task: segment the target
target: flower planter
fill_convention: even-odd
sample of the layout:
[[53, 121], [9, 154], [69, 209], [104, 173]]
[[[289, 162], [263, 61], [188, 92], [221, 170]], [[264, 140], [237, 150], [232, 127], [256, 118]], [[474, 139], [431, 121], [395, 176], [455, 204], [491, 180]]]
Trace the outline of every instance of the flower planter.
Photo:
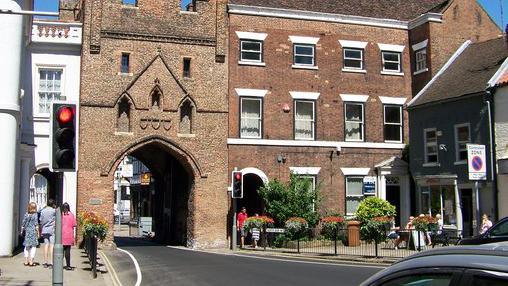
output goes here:
[[350, 221], [347, 223], [348, 235], [348, 246], [352, 247], [359, 246], [360, 244], [360, 222], [358, 221]]

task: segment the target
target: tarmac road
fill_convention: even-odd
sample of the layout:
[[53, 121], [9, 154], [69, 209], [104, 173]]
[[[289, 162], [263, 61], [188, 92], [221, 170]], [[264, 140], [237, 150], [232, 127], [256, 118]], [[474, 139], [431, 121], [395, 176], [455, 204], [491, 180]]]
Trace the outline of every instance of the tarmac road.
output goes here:
[[[283, 259], [231, 254], [217, 254], [163, 246], [139, 239], [123, 238], [116, 238], [118, 247], [131, 253], [136, 259], [139, 264], [142, 275], [141, 285], [216, 286], [258, 286], [262, 285], [291, 286], [357, 285], [384, 267], [364, 265], [351, 265], [320, 262], [312, 262], [295, 259]], [[134, 265], [128, 255], [112, 252], [106, 253], [121, 281], [124, 286], [135, 285], [137, 277]]]

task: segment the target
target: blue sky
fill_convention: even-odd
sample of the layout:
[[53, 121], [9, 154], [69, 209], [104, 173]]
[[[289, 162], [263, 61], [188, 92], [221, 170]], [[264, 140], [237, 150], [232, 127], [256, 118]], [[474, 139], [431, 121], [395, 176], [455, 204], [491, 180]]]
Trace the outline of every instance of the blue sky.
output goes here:
[[[508, 0], [477, 0], [485, 9], [497, 24], [501, 27], [503, 22], [505, 27], [508, 23]], [[35, 9], [39, 11], [57, 11], [58, 4], [58, 0], [35, 0]], [[503, 10], [504, 14], [503, 21], [501, 19], [501, 3]], [[188, 2], [191, 0], [186, 0], [184, 1]]]

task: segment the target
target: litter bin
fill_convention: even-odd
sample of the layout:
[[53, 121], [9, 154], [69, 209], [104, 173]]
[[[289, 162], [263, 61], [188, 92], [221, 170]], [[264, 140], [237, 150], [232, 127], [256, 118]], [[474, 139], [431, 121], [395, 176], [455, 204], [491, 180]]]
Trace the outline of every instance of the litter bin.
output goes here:
[[360, 244], [360, 230], [359, 232], [360, 226], [360, 222], [358, 221], [349, 221], [347, 225], [348, 233], [348, 246], [352, 247], [361, 245]]

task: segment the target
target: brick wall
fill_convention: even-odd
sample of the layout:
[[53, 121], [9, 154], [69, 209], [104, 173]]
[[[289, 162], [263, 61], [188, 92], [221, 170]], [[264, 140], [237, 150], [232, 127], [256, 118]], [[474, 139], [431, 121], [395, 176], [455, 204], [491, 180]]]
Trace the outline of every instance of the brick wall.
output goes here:
[[[138, 0], [138, 7], [121, 6], [121, 1], [87, 1], [85, 6], [84, 39], [82, 55], [79, 168], [78, 177], [78, 212], [89, 210], [97, 211], [113, 223], [113, 173], [122, 156], [144, 149], [145, 144], [157, 144], [184, 165], [193, 178], [193, 183], [189, 200], [188, 245], [194, 247], [216, 247], [226, 245], [227, 181], [227, 130], [223, 127], [227, 125], [227, 65], [215, 60], [227, 50], [224, 45], [227, 34], [216, 34], [217, 29], [224, 29], [225, 5], [216, 1], [197, 1], [197, 13], [180, 13], [179, 1], [159, 1]], [[193, 105], [192, 134], [180, 135], [180, 105], [187, 97]], [[121, 132], [117, 129], [118, 103], [122, 95], [130, 101], [130, 132]], [[153, 110], [150, 93], [157, 84], [162, 90], [161, 107]], [[120, 74], [120, 60], [122, 52], [130, 53], [130, 74]], [[184, 57], [191, 57], [191, 78], [182, 78], [182, 61]], [[90, 198], [102, 198], [102, 205], [90, 205]], [[165, 122], [162, 127], [149, 121], [154, 119]], [[144, 150], [143, 156], [150, 157]]]
[[[263, 139], [274, 139], [293, 140], [294, 104], [289, 91], [320, 92], [316, 105], [316, 141], [344, 141], [344, 103], [339, 95], [344, 94], [369, 95], [365, 108], [365, 142], [384, 143], [383, 128], [383, 105], [378, 96], [411, 98], [411, 74], [407, 31], [403, 30], [323, 22], [239, 15], [230, 15], [229, 100], [229, 138], [239, 138], [239, 116], [240, 100], [234, 89], [239, 88], [269, 90], [263, 99]], [[371, 168], [369, 175], [375, 175], [374, 165], [394, 156], [400, 155], [400, 150], [349, 148], [345, 148], [338, 154], [334, 148], [251, 146], [229, 145], [229, 169], [237, 168], [255, 167], [266, 173], [269, 179], [277, 178], [286, 181], [289, 177], [290, 167], [321, 167], [317, 178], [322, 198], [321, 213], [345, 212], [345, 178], [339, 168]], [[267, 33], [263, 49], [264, 66], [248, 66], [239, 64], [239, 40], [235, 31]], [[293, 69], [293, 45], [288, 36], [320, 37], [316, 47], [316, 63], [318, 70]], [[341, 72], [343, 65], [343, 50], [338, 40], [351, 40], [368, 42], [364, 55], [366, 74]], [[402, 54], [402, 64], [403, 76], [382, 75], [381, 52], [377, 43], [402, 45], [406, 46]], [[404, 111], [404, 143], [407, 139], [407, 116]], [[286, 158], [285, 163], [277, 163], [278, 154]], [[283, 104], [288, 104], [291, 110], [287, 113], [282, 110]]]

